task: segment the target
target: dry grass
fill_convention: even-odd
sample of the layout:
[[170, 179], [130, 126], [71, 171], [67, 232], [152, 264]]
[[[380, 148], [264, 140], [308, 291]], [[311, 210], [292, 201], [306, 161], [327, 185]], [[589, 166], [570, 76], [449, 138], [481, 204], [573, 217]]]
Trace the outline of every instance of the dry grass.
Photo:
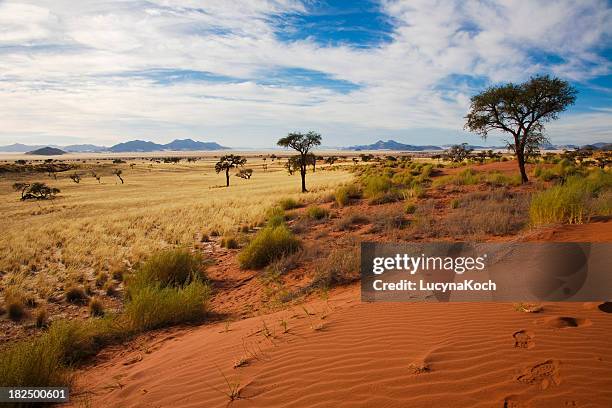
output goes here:
[[[100, 185], [93, 176], [85, 176], [78, 185], [69, 179], [69, 174], [59, 173], [57, 181], [40, 173], [26, 175], [12, 174], [0, 176], [0, 204], [3, 210], [0, 215], [3, 232], [0, 242], [0, 271], [5, 272], [3, 284], [18, 278], [24, 281], [25, 290], [39, 293], [41, 298], [62, 285], [85, 280], [94, 282], [97, 275], [102, 272], [121, 280], [115, 276], [145, 259], [150, 254], [160, 249], [178, 246], [191, 246], [204, 234], [211, 236], [235, 231], [239, 225], [264, 221], [266, 210], [285, 198], [306, 202], [317, 200], [336, 187], [350, 180], [352, 175], [343, 171], [318, 171], [307, 176], [310, 193], [301, 194], [299, 176], [288, 176], [281, 163], [268, 164], [268, 172], [260, 171], [261, 159], [249, 158], [249, 166], [256, 170], [251, 180], [233, 178], [230, 188], [221, 187], [225, 179], [214, 172], [214, 158], [208, 158], [194, 163], [181, 162], [177, 164], [154, 163], [147, 160], [136, 160], [121, 164], [81, 164], [81, 171], [87, 175], [93, 170], [102, 176]], [[60, 188], [62, 192], [57, 199], [44, 202], [21, 202], [18, 195], [9, 187], [16, 181], [37, 181], [47, 182], [51, 186]], [[114, 168], [122, 168], [125, 184], [120, 184], [112, 172]], [[45, 285], [36, 285], [36, 275], [45, 277]], [[99, 276], [98, 285], [104, 286], [106, 278]]]

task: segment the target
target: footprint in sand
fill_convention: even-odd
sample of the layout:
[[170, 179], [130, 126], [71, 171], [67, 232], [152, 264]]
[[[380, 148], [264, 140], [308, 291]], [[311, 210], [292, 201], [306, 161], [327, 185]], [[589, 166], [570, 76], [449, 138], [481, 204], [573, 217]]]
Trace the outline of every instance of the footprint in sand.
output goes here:
[[527, 408], [530, 406], [526, 403], [521, 401], [520, 400], [517, 396], [513, 395], [506, 397], [503, 402], [503, 408]]
[[555, 360], [548, 360], [546, 361], [535, 365], [524, 370], [524, 373], [518, 376], [515, 380], [528, 385], [534, 385], [539, 384], [543, 390], [547, 388], [552, 383], [556, 385], [560, 385], [559, 362]]
[[612, 302], [605, 302], [603, 303], [602, 303], [597, 306], [599, 310], [605, 313], [612, 313]]
[[590, 320], [586, 319], [570, 317], [553, 317], [545, 320], [545, 324], [550, 327], [559, 329], [570, 328], [574, 328], [588, 326], [592, 324]]
[[514, 347], [528, 349], [532, 349], [535, 345], [533, 338], [536, 336], [532, 332], [525, 330], [521, 330], [514, 333], [513, 337], [515, 341]]

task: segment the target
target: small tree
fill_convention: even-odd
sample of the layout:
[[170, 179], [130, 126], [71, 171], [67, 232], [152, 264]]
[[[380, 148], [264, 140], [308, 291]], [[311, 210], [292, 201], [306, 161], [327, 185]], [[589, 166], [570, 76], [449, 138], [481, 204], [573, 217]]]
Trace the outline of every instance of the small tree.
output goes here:
[[75, 173], [74, 173], [69, 176], [71, 180], [77, 184], [79, 184], [81, 180], [81, 176], [79, 174]]
[[20, 191], [21, 195], [21, 200], [24, 201], [30, 199], [42, 200], [45, 199], [54, 198], [56, 194], [60, 192], [59, 189], [50, 187], [43, 183], [37, 182], [32, 183], [14, 183], [13, 187], [16, 191]]
[[574, 103], [577, 91], [565, 81], [545, 75], [533, 77], [528, 81], [518, 85], [510, 83], [505, 85], [491, 87], [479, 94], [472, 97], [470, 110], [466, 118], [465, 128], [486, 138], [489, 132], [496, 130], [512, 134], [514, 140], [508, 144], [513, 146], [517, 159], [523, 184], [528, 181], [525, 165], [525, 151], [534, 135], [543, 133], [545, 123], [558, 118], [558, 114]]
[[330, 156], [325, 159], [325, 163], [331, 165], [338, 161], [338, 158], [339, 157], [331, 155], [333, 156]]
[[229, 187], [230, 183], [230, 178], [229, 173], [230, 169], [240, 166], [244, 166], [248, 159], [242, 157], [242, 156], [230, 154], [230, 155], [223, 155], [215, 165], [215, 170], [218, 175], [221, 171], [225, 172], [226, 178], [226, 187]]
[[309, 164], [308, 159], [310, 151], [313, 147], [321, 144], [321, 135], [315, 132], [311, 131], [305, 134], [297, 132], [295, 133], [290, 133], [285, 137], [278, 140], [277, 144], [280, 146], [293, 149], [299, 153], [298, 162], [301, 178], [301, 186], [302, 192], [307, 192], [305, 178], [306, 180], [307, 165]]
[[293, 156], [289, 158], [288, 159], [284, 166], [287, 170], [289, 174], [289, 175], [293, 175], [295, 172], [300, 170], [300, 160], [299, 156]]
[[97, 180], [100, 185], [101, 182], [101, 176], [97, 173], [94, 171], [92, 171], [92, 176]]
[[453, 145], [450, 149], [445, 152], [445, 155], [450, 161], [459, 163], [468, 158], [473, 149], [467, 147], [467, 143], [463, 143], [459, 145]]
[[250, 179], [253, 173], [253, 169], [249, 168], [245, 169], [240, 169], [236, 175], [238, 177], [245, 179]]
[[122, 184], [124, 184], [124, 179], [122, 177], [122, 170], [120, 169], [115, 169], [113, 172], [113, 174], [117, 176]]

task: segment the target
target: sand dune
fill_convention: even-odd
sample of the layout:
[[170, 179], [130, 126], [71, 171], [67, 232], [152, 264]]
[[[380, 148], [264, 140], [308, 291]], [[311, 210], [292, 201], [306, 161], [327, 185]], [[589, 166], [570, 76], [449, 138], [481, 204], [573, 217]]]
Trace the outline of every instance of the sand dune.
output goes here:
[[[599, 308], [573, 303], [546, 303], [540, 313], [517, 312], [511, 304], [482, 303], [478, 304], [363, 304], [359, 302], [357, 288], [336, 294], [328, 303], [320, 301], [287, 311], [232, 323], [227, 331], [223, 323], [192, 329], [178, 337], [168, 335], [143, 344], [135, 344], [109, 361], [83, 373], [78, 380], [78, 390], [89, 390], [92, 394], [82, 394], [78, 397], [90, 399], [94, 406], [151, 407], [226, 407], [230, 401], [224, 375], [229, 382], [239, 381], [239, 396], [231, 406], [258, 407], [284, 406], [291, 407], [367, 406], [400, 407], [521, 407], [612, 406], [612, 353], [609, 336], [612, 331], [612, 318]], [[284, 334], [280, 319], [287, 321], [288, 332]], [[245, 359], [241, 367], [233, 368], [240, 359]]]
[[[283, 311], [250, 318], [228, 324], [222, 322], [194, 328], [172, 329], [141, 338], [126, 346], [105, 351], [95, 366], [85, 368], [77, 375], [73, 405], [120, 407], [431, 407], [612, 407], [612, 308], [609, 302], [583, 303], [543, 303], [540, 308], [520, 307], [507, 303], [361, 303], [358, 285], [334, 291], [326, 302], [319, 299]], [[529, 234], [524, 240], [573, 240], [577, 237], [594, 241], [610, 241], [608, 222], [585, 225], [557, 227]]]

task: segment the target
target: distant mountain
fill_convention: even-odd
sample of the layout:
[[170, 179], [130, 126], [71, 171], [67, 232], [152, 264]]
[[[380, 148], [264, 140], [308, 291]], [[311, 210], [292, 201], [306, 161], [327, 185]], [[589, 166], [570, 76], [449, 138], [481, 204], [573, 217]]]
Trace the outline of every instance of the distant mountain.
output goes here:
[[109, 148], [108, 150], [115, 152], [148, 152], [169, 150], [182, 151], [218, 150], [229, 149], [214, 142], [205, 142], [195, 141], [191, 139], [185, 139], [181, 140], [177, 139], [167, 144], [159, 144], [148, 141], [137, 140], [120, 143]]
[[186, 151], [211, 150], [223, 150], [228, 148], [223, 146], [222, 146], [215, 142], [205, 142], [195, 141], [191, 139], [185, 139], [181, 140], [177, 139], [163, 146], [165, 150]]
[[382, 150], [405, 151], [422, 151], [439, 150], [443, 150], [440, 146], [426, 145], [422, 146], [414, 145], [410, 145], [397, 142], [393, 140], [384, 141], [380, 140], [375, 143], [368, 145], [360, 145], [352, 146], [345, 148], [348, 150], [354, 150], [358, 151], [365, 150]]
[[64, 150], [68, 152], [100, 152], [108, 150], [108, 148], [104, 146], [99, 146], [91, 144], [74, 144], [76, 145], [72, 145], [64, 146], [63, 149]]
[[0, 146], [0, 151], [3, 152], [9, 152], [22, 153], [27, 152], [45, 147], [44, 145], [27, 145], [19, 143], [4, 146]]
[[163, 145], [148, 141], [134, 140], [117, 144], [109, 148], [109, 151], [114, 152], [150, 152], [154, 151], [165, 150]]
[[581, 147], [584, 148], [591, 148], [595, 150], [601, 150], [608, 151], [612, 150], [612, 143], [598, 142], [600, 143], [595, 143], [583, 146]]
[[52, 147], [45, 147], [28, 152], [25, 154], [32, 155], [61, 155], [66, 154], [66, 152], [60, 149]]

